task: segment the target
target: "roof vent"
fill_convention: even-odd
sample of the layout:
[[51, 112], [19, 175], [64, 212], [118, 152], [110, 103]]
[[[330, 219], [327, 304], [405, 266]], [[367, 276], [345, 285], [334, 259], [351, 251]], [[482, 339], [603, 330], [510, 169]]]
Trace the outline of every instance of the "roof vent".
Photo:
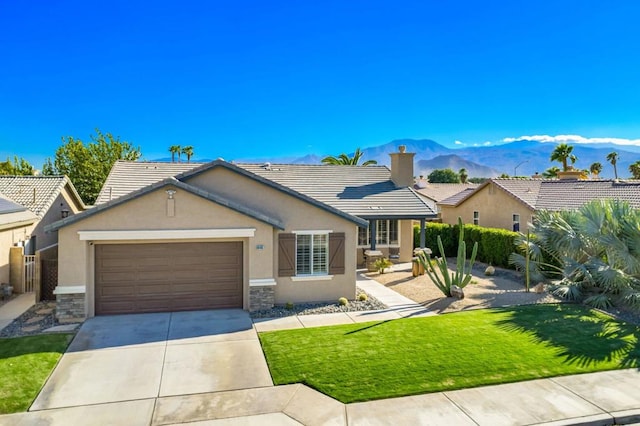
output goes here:
[[267, 162], [262, 165], [263, 170], [264, 169], [267, 170], [271, 170], [271, 163], [269, 162]]

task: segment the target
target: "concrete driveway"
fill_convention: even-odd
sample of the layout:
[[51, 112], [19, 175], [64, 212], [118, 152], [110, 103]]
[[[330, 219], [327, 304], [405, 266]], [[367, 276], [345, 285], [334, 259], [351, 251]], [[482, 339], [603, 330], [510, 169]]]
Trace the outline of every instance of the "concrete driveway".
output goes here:
[[136, 400], [162, 397], [273, 386], [263, 353], [248, 313], [240, 309], [187, 312], [143, 314], [95, 317], [84, 323], [29, 411]]

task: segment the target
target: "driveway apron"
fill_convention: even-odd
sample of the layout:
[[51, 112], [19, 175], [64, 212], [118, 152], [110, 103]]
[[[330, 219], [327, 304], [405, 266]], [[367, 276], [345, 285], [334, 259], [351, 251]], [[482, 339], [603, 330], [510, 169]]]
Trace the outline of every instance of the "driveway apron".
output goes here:
[[30, 409], [31, 411], [55, 408], [138, 400], [157, 397], [273, 386], [263, 353], [248, 313], [237, 309], [107, 316], [91, 318], [84, 323]]

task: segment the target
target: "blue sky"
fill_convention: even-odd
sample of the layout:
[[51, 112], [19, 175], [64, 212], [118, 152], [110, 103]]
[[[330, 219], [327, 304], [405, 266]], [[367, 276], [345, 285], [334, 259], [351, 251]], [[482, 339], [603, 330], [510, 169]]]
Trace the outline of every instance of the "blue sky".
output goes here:
[[146, 159], [166, 157], [169, 144], [193, 145], [197, 158], [237, 158], [339, 153], [403, 138], [430, 138], [449, 147], [499, 142], [524, 135], [552, 136], [570, 134], [640, 144], [640, 25], [640, 1], [402, 1], [225, 1], [139, 2], [134, 0], [101, 2], [44, 0], [27, 2], [0, 1], [0, 158], [16, 154], [38, 163], [55, 152], [62, 136], [75, 136], [87, 141], [96, 126], [140, 146]]

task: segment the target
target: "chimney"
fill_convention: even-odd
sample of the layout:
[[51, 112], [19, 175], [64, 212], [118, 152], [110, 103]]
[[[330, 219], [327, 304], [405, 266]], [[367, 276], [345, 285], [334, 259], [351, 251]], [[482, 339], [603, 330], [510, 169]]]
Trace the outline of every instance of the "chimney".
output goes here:
[[416, 153], [406, 153], [406, 145], [399, 145], [399, 152], [389, 154], [391, 158], [391, 179], [396, 186], [397, 187], [408, 187], [412, 186], [414, 182], [413, 167], [413, 160]]

